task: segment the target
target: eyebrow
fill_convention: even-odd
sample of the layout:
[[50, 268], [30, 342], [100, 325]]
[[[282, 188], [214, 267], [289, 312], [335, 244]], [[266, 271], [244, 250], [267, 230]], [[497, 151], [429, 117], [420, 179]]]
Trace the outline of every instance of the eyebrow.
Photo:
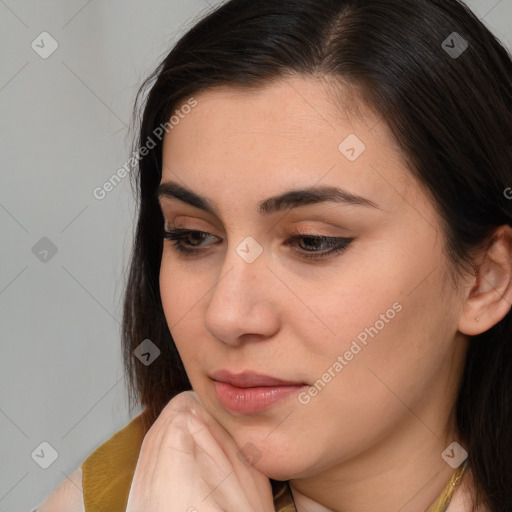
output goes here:
[[[313, 187], [291, 190], [275, 196], [263, 200], [258, 203], [258, 210], [260, 214], [269, 215], [282, 210], [301, 207], [314, 204], [329, 202], [347, 205], [357, 205], [372, 208], [381, 209], [374, 201], [339, 188], [331, 186]], [[164, 182], [159, 184], [155, 192], [156, 197], [160, 201], [161, 198], [173, 198], [214, 215], [218, 216], [218, 205], [213, 201], [196, 193], [185, 187], [173, 182]]]

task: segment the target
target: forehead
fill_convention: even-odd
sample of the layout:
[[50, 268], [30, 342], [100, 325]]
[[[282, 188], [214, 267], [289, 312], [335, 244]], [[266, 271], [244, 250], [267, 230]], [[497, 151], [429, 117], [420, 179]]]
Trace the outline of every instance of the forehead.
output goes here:
[[179, 179], [204, 196], [215, 190], [220, 204], [228, 191], [241, 193], [254, 202], [282, 190], [299, 186], [331, 185], [340, 186], [355, 193], [370, 196], [386, 208], [397, 204], [397, 198], [415, 185], [399, 149], [385, 122], [352, 91], [347, 89], [346, 94], [317, 79], [299, 77], [280, 80], [256, 89], [223, 86], [203, 91], [193, 96], [198, 103], [164, 137], [162, 181]]

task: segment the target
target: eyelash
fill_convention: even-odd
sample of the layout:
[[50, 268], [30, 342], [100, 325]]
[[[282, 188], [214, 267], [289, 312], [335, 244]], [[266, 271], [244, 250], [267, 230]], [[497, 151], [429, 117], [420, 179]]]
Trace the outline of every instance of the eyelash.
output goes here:
[[[298, 240], [302, 238], [314, 240], [314, 243], [329, 243], [331, 249], [327, 251], [320, 253], [316, 251], [311, 251], [301, 250], [303, 259], [318, 260], [341, 253], [347, 249], [354, 239], [350, 238], [322, 236], [313, 235], [294, 230], [295, 236], [291, 237], [286, 243], [286, 245], [292, 245], [289, 243]], [[174, 250], [185, 256], [199, 255], [209, 249], [191, 249], [184, 246], [183, 241], [192, 234], [199, 234], [202, 236], [209, 236], [216, 237], [213, 234], [203, 231], [178, 228], [164, 229], [162, 233], [163, 238], [170, 241], [175, 241], [172, 245]]]

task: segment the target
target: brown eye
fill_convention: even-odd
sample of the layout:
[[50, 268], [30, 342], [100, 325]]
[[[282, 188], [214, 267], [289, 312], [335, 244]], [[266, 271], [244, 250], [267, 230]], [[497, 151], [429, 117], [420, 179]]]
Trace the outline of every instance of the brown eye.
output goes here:
[[[210, 233], [197, 230], [182, 229], [178, 228], [174, 229], [163, 229], [162, 233], [162, 237], [167, 240], [174, 241], [173, 246], [178, 252], [188, 255], [195, 253], [203, 252], [201, 243], [208, 237], [215, 237]], [[195, 242], [190, 240], [195, 239]]]
[[[354, 239], [352, 238], [321, 236], [314, 236], [309, 234], [296, 232], [297, 234], [288, 241], [285, 245], [295, 245], [299, 247], [299, 251], [306, 254], [301, 255], [305, 258], [312, 259], [320, 259], [332, 255], [337, 254], [347, 249]], [[302, 244], [300, 241], [306, 242]]]

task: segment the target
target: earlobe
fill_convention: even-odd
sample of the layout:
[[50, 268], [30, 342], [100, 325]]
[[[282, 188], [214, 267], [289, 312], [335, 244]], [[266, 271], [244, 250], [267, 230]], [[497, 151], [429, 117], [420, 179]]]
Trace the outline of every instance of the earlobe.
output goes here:
[[471, 336], [480, 334], [488, 330], [504, 318], [509, 312], [512, 306], [512, 226], [502, 225], [495, 231], [475, 278], [471, 289], [464, 304], [458, 327], [459, 331]]

